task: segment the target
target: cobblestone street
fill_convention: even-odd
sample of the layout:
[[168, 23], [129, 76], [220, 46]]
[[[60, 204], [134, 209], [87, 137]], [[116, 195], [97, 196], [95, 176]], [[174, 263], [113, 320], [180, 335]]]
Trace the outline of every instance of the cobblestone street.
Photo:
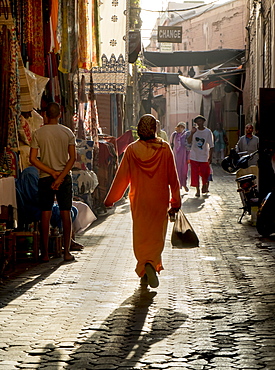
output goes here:
[[184, 194], [182, 208], [198, 235], [201, 245], [197, 248], [181, 249], [172, 247], [170, 241], [173, 223], [169, 223], [163, 260], [165, 270], [160, 273], [160, 286], [156, 289], [142, 290], [134, 270], [136, 262], [132, 251], [131, 218], [128, 199], [121, 203], [113, 210], [108, 210], [108, 215], [101, 215], [85, 233], [76, 239], [86, 246], [82, 252], [73, 252], [77, 262], [64, 264], [61, 258], [52, 259], [49, 263], [36, 265], [14, 278], [6, 281], [0, 287], [0, 370], [25, 369], [105, 369], [154, 369], [185, 370], [228, 369], [253, 370], [258, 369], [275, 370], [275, 238], [262, 239], [245, 215], [242, 225], [237, 222], [241, 212], [241, 201], [236, 189], [235, 176], [225, 173], [220, 167], [214, 166], [214, 181], [210, 183], [210, 197], [194, 198], [195, 188]]

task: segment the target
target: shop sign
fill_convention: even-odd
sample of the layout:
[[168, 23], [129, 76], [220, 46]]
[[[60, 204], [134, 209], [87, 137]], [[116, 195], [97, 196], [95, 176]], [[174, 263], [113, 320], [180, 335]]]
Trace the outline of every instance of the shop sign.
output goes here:
[[174, 44], [170, 43], [160, 43], [160, 52], [173, 52], [173, 48], [172, 45]]
[[158, 42], [180, 43], [182, 42], [182, 27], [174, 26], [175, 27], [163, 26], [158, 26]]

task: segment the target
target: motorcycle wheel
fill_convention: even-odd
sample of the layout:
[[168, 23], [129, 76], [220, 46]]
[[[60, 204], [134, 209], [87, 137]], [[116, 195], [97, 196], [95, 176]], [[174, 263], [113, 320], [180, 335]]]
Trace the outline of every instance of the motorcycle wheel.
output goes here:
[[258, 233], [264, 237], [268, 237], [269, 236], [273, 233], [275, 232], [275, 216], [274, 211], [275, 199], [275, 195], [271, 192], [264, 198], [259, 208], [257, 215], [256, 230], [257, 228]]
[[265, 224], [260, 221], [257, 219], [256, 226], [257, 231], [260, 235], [264, 237], [268, 237], [272, 234], [272, 230], [270, 226], [270, 225]]

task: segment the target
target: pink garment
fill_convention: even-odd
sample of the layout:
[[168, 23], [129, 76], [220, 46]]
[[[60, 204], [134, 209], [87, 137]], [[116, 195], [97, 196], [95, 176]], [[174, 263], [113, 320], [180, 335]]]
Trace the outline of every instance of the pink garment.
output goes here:
[[176, 167], [181, 187], [187, 187], [188, 166], [190, 151], [188, 151], [186, 146], [187, 140], [186, 134], [187, 136], [187, 131], [183, 131], [185, 132], [179, 133], [176, 132], [172, 133], [170, 142], [171, 142], [175, 159]]

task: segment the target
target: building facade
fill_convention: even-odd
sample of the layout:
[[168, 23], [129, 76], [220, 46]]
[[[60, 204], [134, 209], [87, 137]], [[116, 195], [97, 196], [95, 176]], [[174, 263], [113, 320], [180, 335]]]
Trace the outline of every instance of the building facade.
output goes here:
[[[182, 26], [182, 42], [165, 46], [166, 49], [174, 52], [181, 51], [189, 52], [234, 49], [244, 50], [246, 45], [246, 33], [245, 28], [247, 16], [246, 0], [233, 0], [221, 5], [198, 3], [183, 3], [188, 8], [184, 10], [182, 4], [176, 4], [182, 8], [174, 12], [168, 11], [167, 16], [159, 19], [152, 33], [151, 44], [145, 49], [163, 52], [164, 45], [157, 43], [156, 30], [157, 25]], [[214, 129], [217, 122], [221, 122], [226, 130], [232, 145], [237, 141], [238, 137], [240, 118], [242, 114], [242, 80], [239, 87], [224, 83], [218, 86], [208, 95], [199, 94], [180, 85], [172, 85], [164, 87], [158, 87], [155, 92], [156, 96], [161, 94], [166, 97], [166, 113], [161, 119], [162, 125], [170, 135], [178, 121], [185, 121], [190, 129], [193, 118], [198, 114], [203, 114], [207, 117], [209, 128]], [[212, 68], [225, 68], [237, 67], [236, 61], [229, 60], [221, 65], [218, 59], [216, 63], [195, 65], [160, 68], [161, 71], [179, 73], [186, 77], [191, 77], [197, 79], [205, 79], [204, 74]], [[175, 3], [169, 3], [168, 9], [175, 9]]]

